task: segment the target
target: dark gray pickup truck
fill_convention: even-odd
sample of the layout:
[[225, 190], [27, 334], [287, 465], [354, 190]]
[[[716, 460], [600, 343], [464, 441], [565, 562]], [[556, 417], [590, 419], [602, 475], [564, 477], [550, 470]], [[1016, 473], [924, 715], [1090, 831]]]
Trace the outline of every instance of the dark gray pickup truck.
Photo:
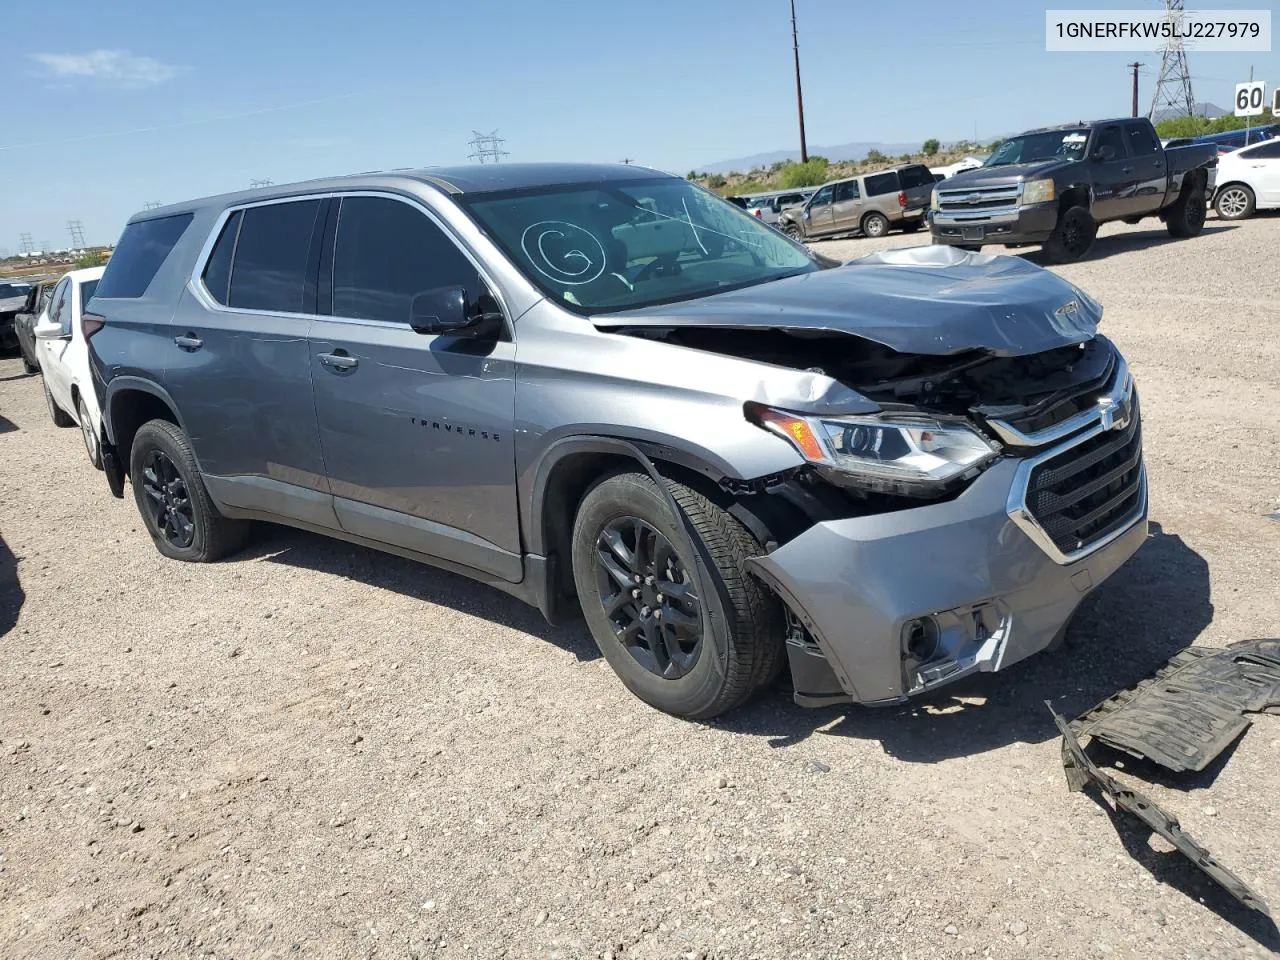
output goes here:
[[973, 250], [991, 242], [1012, 246], [1041, 243], [1050, 259], [1060, 262], [1079, 260], [1090, 251], [1100, 223], [1120, 220], [1131, 224], [1158, 214], [1173, 237], [1197, 236], [1203, 226], [1216, 172], [1217, 157], [1212, 145], [1195, 144], [1163, 149], [1150, 120], [1125, 118], [1033, 130], [1005, 140], [979, 168], [959, 174], [940, 183], [933, 193], [930, 220], [933, 241]]

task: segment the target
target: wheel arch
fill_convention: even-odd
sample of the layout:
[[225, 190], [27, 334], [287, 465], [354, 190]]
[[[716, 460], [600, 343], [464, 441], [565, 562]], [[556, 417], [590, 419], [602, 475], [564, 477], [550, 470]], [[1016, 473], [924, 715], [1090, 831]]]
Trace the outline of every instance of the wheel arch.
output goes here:
[[173, 423], [185, 432], [185, 427], [172, 398], [164, 388], [152, 381], [136, 377], [120, 377], [113, 380], [107, 388], [102, 421], [109, 443], [118, 451], [121, 465], [127, 476], [130, 451], [137, 429], [149, 420], [160, 419]]
[[573, 526], [579, 504], [590, 489], [603, 478], [629, 468], [647, 473], [657, 486], [675, 523], [686, 533], [688, 548], [699, 564], [705, 566], [704, 551], [690, 534], [684, 517], [664, 480], [675, 480], [696, 490], [716, 502], [724, 503], [733, 499], [716, 481], [719, 471], [687, 452], [646, 442], [602, 435], [577, 435], [559, 439], [544, 452], [535, 469], [529, 500], [526, 546], [528, 552], [547, 559], [546, 600], [539, 605], [547, 619], [555, 624], [573, 603], [576, 594], [570, 562]]

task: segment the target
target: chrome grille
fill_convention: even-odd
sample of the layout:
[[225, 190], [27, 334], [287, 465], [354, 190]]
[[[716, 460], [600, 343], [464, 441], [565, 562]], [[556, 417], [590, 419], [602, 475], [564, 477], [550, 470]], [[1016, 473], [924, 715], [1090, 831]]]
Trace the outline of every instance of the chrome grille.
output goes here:
[[1005, 213], [1016, 209], [1021, 193], [1021, 183], [996, 186], [946, 189], [938, 187], [939, 210], [949, 216], [959, 219], [982, 219], [1000, 213]]

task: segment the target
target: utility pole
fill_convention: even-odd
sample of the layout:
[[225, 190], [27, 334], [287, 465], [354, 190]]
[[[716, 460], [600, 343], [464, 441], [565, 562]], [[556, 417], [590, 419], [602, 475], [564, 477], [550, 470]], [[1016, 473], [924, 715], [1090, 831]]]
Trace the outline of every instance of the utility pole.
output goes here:
[[1138, 71], [1140, 67], [1145, 66], [1145, 63], [1136, 62], [1125, 65], [1132, 70], [1132, 100], [1131, 115], [1134, 119], [1138, 117], [1139, 88], [1139, 78]]
[[795, 9], [795, 0], [790, 0], [791, 20], [793, 39], [793, 50], [795, 70], [797, 106], [798, 112], [800, 143], [800, 157], [801, 163], [806, 163], [808, 159], [804, 120], [804, 115], [798, 47], [798, 40]]

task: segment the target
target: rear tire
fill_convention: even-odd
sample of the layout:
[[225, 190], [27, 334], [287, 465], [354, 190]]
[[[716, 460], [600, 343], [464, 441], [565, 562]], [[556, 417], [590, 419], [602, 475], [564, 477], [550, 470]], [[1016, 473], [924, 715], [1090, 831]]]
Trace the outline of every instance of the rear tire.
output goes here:
[[874, 212], [866, 214], [861, 223], [861, 231], [867, 238], [878, 238], [885, 235], [889, 229], [889, 223], [886, 217], [879, 213]]
[[91, 463], [96, 469], [103, 469], [102, 456], [100, 438], [95, 431], [83, 395], [79, 395], [77, 399], [77, 416], [87, 453]]
[[916, 219], [903, 222], [902, 229], [904, 233], [914, 233], [920, 230], [923, 225], [923, 220]]
[[1188, 238], [1196, 236], [1201, 232], [1205, 222], [1208, 206], [1203, 186], [1195, 185], [1182, 193], [1177, 201], [1169, 208], [1165, 218], [1167, 230], [1170, 236], [1177, 238]]
[[47, 406], [53, 422], [56, 426], [65, 428], [75, 425], [76, 421], [58, 405], [48, 387], [47, 381], [42, 381]]
[[130, 458], [130, 473], [137, 507], [158, 551], [166, 557], [191, 562], [214, 562], [239, 549], [247, 538], [249, 524], [245, 521], [228, 519], [220, 514], [207, 493], [188, 439], [176, 425], [164, 420], [151, 420], [138, 429], [133, 441]]
[[[598, 648], [627, 688], [640, 699], [664, 712], [703, 721], [735, 708], [779, 675], [785, 654], [782, 606], [761, 583], [746, 572], [745, 559], [764, 550], [738, 521], [695, 490], [671, 480], [663, 481], [683, 514], [683, 525], [672, 519], [663, 493], [648, 474], [626, 471], [605, 478], [588, 492], [579, 506], [573, 529], [572, 563], [574, 579], [584, 615]], [[702, 563], [687, 555], [686, 534], [696, 541]]]
[[1066, 263], [1075, 262], [1084, 258], [1092, 247], [1096, 237], [1097, 225], [1088, 209], [1082, 206], [1073, 206], [1061, 213], [1057, 225], [1052, 234], [1043, 246], [1044, 253], [1052, 263]]
[[1244, 184], [1231, 184], [1218, 192], [1214, 202], [1214, 206], [1219, 218], [1226, 220], [1241, 220], [1252, 216], [1256, 209], [1256, 198], [1251, 188]]

